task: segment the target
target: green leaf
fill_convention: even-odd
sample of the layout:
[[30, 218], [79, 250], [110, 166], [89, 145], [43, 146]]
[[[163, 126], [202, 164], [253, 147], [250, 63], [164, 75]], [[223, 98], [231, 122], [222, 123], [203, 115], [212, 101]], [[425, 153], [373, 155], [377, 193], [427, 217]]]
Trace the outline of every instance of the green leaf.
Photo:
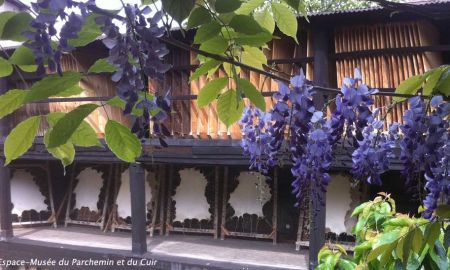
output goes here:
[[239, 0], [216, 0], [215, 3], [215, 10], [219, 13], [227, 13], [232, 12], [236, 10], [241, 6], [242, 2]]
[[198, 106], [203, 107], [207, 105], [213, 101], [220, 94], [221, 90], [225, 88], [228, 83], [228, 78], [226, 77], [221, 77], [223, 78], [218, 78], [214, 80], [209, 81], [199, 92], [198, 99], [197, 98]]
[[26, 96], [28, 91], [24, 90], [15, 89], [11, 90], [10, 90], [6, 93], [0, 96], [0, 119], [9, 114], [13, 112], [19, 108], [24, 104], [24, 100]]
[[231, 125], [235, 122], [241, 118], [244, 107], [244, 102], [241, 100], [238, 107], [236, 95], [236, 90], [230, 89], [219, 97], [217, 109], [219, 118], [227, 127]]
[[[120, 108], [120, 109], [124, 110], [126, 105], [126, 102], [121, 99], [120, 97], [116, 96], [106, 102], [106, 104], [111, 106]], [[136, 104], [132, 110], [131, 115], [138, 116], [138, 117], [143, 115], [143, 110], [138, 108], [136, 108]], [[150, 113], [151, 115], [155, 115], [157, 113], [152, 113], [155, 111], [151, 111]], [[159, 109], [158, 108], [156, 112], [158, 112]]]
[[247, 98], [257, 107], [262, 111], [266, 111], [266, 103], [264, 98], [260, 91], [258, 91], [254, 85], [249, 81], [245, 79], [239, 79], [239, 86], [241, 87], [242, 91]]
[[56, 96], [61, 93], [74, 86], [80, 81], [81, 77], [80, 73], [76, 72], [64, 72], [62, 77], [57, 74], [51, 75], [34, 84], [30, 89], [25, 99], [25, 102], [32, 102], [42, 100], [52, 96]]
[[194, 38], [194, 43], [196, 44], [200, 44], [206, 41], [215, 37], [219, 34], [221, 29], [221, 25], [215, 21], [211, 21], [211, 22], [201, 25], [198, 29]]
[[289, 6], [293, 8], [294, 10], [299, 11], [301, 10], [301, 7], [302, 5], [300, 0], [284, 0], [284, 2], [286, 2]]
[[31, 15], [29, 13], [25, 12], [19, 12], [21, 13], [17, 13], [8, 20], [4, 26], [3, 31], [1, 37], [2, 40], [23, 41], [24, 41], [28, 40], [21, 34], [29, 28], [29, 24], [32, 19]]
[[117, 107], [123, 110], [124, 109], [125, 109], [126, 104], [127, 103], [120, 98], [121, 97], [115, 96], [106, 102], [106, 104], [112, 106]]
[[432, 94], [434, 89], [439, 81], [444, 70], [441, 68], [436, 68], [429, 74], [425, 83], [424, 82], [423, 90], [423, 94], [427, 96], [431, 95]]
[[130, 129], [117, 122], [113, 120], [109, 120], [106, 125], [105, 130], [105, 139], [108, 146], [115, 155], [122, 160], [128, 162], [135, 162], [136, 158], [141, 155], [142, 147], [140, 142], [138, 138], [132, 133], [131, 133]]
[[390, 244], [385, 244], [387, 245], [382, 245], [374, 249], [368, 254], [367, 258], [367, 262], [369, 262], [375, 259], [386, 251], [388, 251]]
[[[400, 83], [398, 87], [396, 89], [395, 93], [404, 94], [408, 94], [412, 95], [416, 93], [417, 91], [421, 86], [425, 79], [424, 76], [420, 75], [416, 75], [407, 79]], [[402, 102], [400, 101], [406, 100], [406, 98], [400, 97], [394, 97], [393, 100], [397, 102]]]
[[74, 145], [70, 142], [68, 142], [64, 144], [57, 147], [50, 147], [48, 146], [49, 140], [49, 135], [52, 131], [52, 129], [49, 129], [44, 136], [44, 143], [47, 147], [47, 151], [54, 157], [60, 160], [64, 168], [65, 167], [71, 164], [72, 164], [75, 156], [75, 150]]
[[104, 58], [98, 60], [89, 68], [88, 73], [111, 73], [117, 71], [117, 67], [116, 67], [108, 62], [108, 60]]
[[266, 0], [249, 0], [242, 3], [242, 4], [235, 12], [236, 14], [243, 15], [248, 15], [254, 11], [255, 11], [255, 9], [261, 6], [265, 1]]
[[181, 24], [189, 15], [195, 4], [195, 0], [161, 0], [163, 9], [176, 21], [181, 25]]
[[407, 262], [409, 258], [411, 249], [412, 249], [413, 237], [414, 239], [415, 231], [413, 230], [411, 231], [409, 231], [406, 235], [401, 241], [403, 242], [403, 249], [402, 256], [399, 255], [400, 258], [405, 265], [406, 265]]
[[3, 35], [3, 32], [6, 25], [9, 20], [17, 14], [16, 12], [8, 11], [4, 12], [1, 12], [0, 15], [0, 40]]
[[256, 34], [264, 30], [262, 28], [259, 24], [253, 17], [246, 15], [237, 15], [232, 18], [232, 19], [229, 24], [229, 26], [235, 30], [237, 32], [252, 35]]
[[3, 5], [4, 1], [5, 0], [0, 0], [0, 5]]
[[235, 38], [235, 42], [240, 45], [247, 45], [256, 47], [260, 47], [265, 45], [270, 41], [273, 39], [272, 34], [266, 31], [262, 31], [253, 35], [248, 35], [240, 33], [237, 34]]
[[[69, 140], [70, 143], [81, 147], [103, 146], [98, 139], [96, 131], [90, 126], [88, 122], [82, 121], [79, 126], [72, 135]], [[49, 124], [52, 127], [62, 118], [66, 115], [66, 113], [56, 112], [51, 112], [46, 117]], [[49, 132], [45, 133], [48, 134]]]
[[394, 230], [385, 232], [380, 235], [377, 240], [377, 245], [383, 245], [391, 243], [397, 240], [400, 236], [401, 231], [400, 229], [396, 229]]
[[275, 29], [275, 23], [274, 19], [272, 15], [267, 8], [262, 11], [258, 12], [255, 12], [254, 16], [255, 20], [259, 23], [262, 28], [266, 29], [269, 33], [273, 33]]
[[430, 248], [430, 253], [429, 253], [434, 263], [437, 265], [438, 269], [449, 269], [449, 259], [446, 255], [446, 251], [442, 245], [443, 244], [439, 241], [436, 241], [434, 245], [434, 248]]
[[221, 36], [219, 35], [205, 42], [203, 42], [200, 46], [200, 50], [208, 52], [214, 54], [223, 54], [226, 50], [228, 47], [228, 40], [225, 39]]
[[37, 68], [37, 66], [35, 63], [33, 52], [29, 48], [24, 46], [21, 46], [16, 49], [12, 55], [9, 60], [10, 63], [18, 66], [22, 71], [27, 72], [35, 72]]
[[298, 26], [297, 19], [294, 13], [287, 7], [283, 4], [279, 3], [272, 3], [272, 9], [274, 18], [277, 25], [281, 32], [282, 32], [286, 35], [292, 37], [298, 44], [297, 37], [297, 30]]
[[241, 62], [245, 64], [262, 70], [263, 69], [263, 65], [267, 65], [267, 59], [265, 55], [261, 49], [254, 47], [247, 46], [243, 46], [244, 50], [241, 55]]
[[325, 258], [333, 254], [333, 253], [327, 245], [325, 245], [319, 250], [318, 255], [317, 257], [319, 262], [321, 261]]
[[356, 266], [357, 265], [353, 262], [345, 259], [340, 259], [338, 263], [338, 267], [339, 265], [340, 269], [345, 270], [354, 270]]
[[10, 62], [9, 62], [5, 59], [1, 57], [0, 58], [0, 77], [6, 77], [12, 74], [13, 70], [13, 67]]
[[425, 229], [424, 237], [430, 247], [433, 247], [440, 234], [441, 230], [440, 226], [440, 222], [436, 221], [433, 222], [428, 224]]
[[187, 26], [189, 29], [197, 27], [203, 24], [205, 24], [211, 21], [212, 20], [210, 12], [205, 8], [205, 7], [201, 6], [200, 7], [193, 9], [193, 10], [190, 15], [187, 24]]
[[450, 205], [444, 204], [442, 204], [438, 206], [435, 211], [436, 215], [441, 218], [450, 218]]
[[97, 24], [95, 20], [99, 15], [95, 14], [89, 14], [86, 18], [85, 22], [81, 30], [78, 34], [77, 38], [68, 40], [68, 44], [71, 46], [78, 47], [82, 47], [94, 41], [100, 36], [102, 35], [102, 31], [100, 25]]
[[450, 69], [447, 69], [447, 70], [443, 75], [437, 86], [438, 91], [446, 96], [450, 96]]
[[363, 209], [371, 202], [366, 202], [364, 203], [363, 203], [355, 208], [352, 213], [351, 215], [352, 217], [360, 214], [361, 212], [362, 214]]
[[445, 249], [448, 250], [450, 246], [450, 226], [447, 226], [446, 230], [445, 228], [443, 243]]
[[395, 248], [396, 246], [396, 242], [394, 242], [390, 244], [386, 247], [386, 249], [382, 255], [381, 254], [380, 261], [380, 266], [383, 267], [387, 264], [392, 257], [392, 252]]
[[218, 61], [213, 59], [211, 59], [206, 62], [200, 65], [192, 74], [189, 79], [189, 81], [192, 81], [197, 79], [201, 76], [205, 74], [210, 70], [214, 69], [219, 66], [221, 62]]
[[420, 254], [421, 248], [422, 250], [423, 242], [423, 235], [422, 231], [418, 228], [416, 228], [414, 232], [413, 240], [412, 241], [412, 249], [413, 249], [415, 253]]
[[68, 97], [72, 96], [79, 95], [85, 91], [84, 89], [77, 85], [74, 86], [69, 88], [62, 92], [57, 95], [60, 97]]
[[4, 144], [4, 152], [6, 159], [5, 165], [9, 164], [9, 163], [22, 155], [27, 152], [32, 145], [39, 129], [40, 121], [40, 116], [32, 116], [17, 125], [10, 133], [7, 137]]
[[93, 104], [84, 104], [79, 106], [75, 109], [63, 116], [54, 126], [52, 130], [49, 135], [49, 140], [48, 147], [50, 148], [57, 147], [66, 143], [67, 143], [74, 133], [78, 128], [86, 117], [96, 109], [100, 106]]

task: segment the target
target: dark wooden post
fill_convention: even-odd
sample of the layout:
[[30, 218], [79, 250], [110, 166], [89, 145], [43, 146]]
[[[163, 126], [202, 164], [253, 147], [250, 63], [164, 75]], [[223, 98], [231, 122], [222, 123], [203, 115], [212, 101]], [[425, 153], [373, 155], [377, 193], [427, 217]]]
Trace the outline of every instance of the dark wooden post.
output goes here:
[[129, 169], [130, 173], [131, 213], [132, 225], [132, 252], [136, 254], [143, 254], [147, 252], [146, 229], [146, 212], [145, 189], [145, 175], [144, 170], [142, 166], [138, 164], [132, 164]]
[[[0, 158], [0, 240], [11, 238], [13, 236], [12, 219], [11, 213], [12, 209], [11, 197], [10, 176], [9, 168], [4, 166], [5, 162], [4, 158]], [[6, 137], [10, 131], [10, 124], [9, 117], [4, 117], [6, 118], [0, 119], [0, 138], [3, 144]], [[4, 94], [8, 89], [8, 84], [6, 78], [0, 78], [0, 94]]]
[[[325, 206], [326, 200], [326, 195], [320, 188], [316, 188], [313, 184], [311, 190], [311, 201], [310, 216], [311, 214], [309, 253], [309, 268], [312, 270], [316, 268], [318, 263], [317, 258], [319, 250], [321, 249], [325, 242], [325, 230], [326, 210]], [[322, 27], [313, 29], [314, 63], [314, 68], [313, 81], [316, 86], [329, 87], [330, 85], [330, 67], [328, 55], [329, 53], [329, 43], [327, 30]], [[325, 103], [326, 98], [322, 92], [317, 92], [314, 97], [314, 104], [319, 111]], [[319, 198], [323, 199], [321, 202]]]

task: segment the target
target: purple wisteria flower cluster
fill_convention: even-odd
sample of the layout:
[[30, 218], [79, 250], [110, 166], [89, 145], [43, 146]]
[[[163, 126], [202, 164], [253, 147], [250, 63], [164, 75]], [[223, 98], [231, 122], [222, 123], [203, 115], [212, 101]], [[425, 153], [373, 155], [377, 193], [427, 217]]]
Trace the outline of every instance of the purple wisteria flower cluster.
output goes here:
[[426, 111], [426, 105], [420, 97], [415, 97], [408, 100], [410, 109], [405, 111], [403, 118], [403, 123], [400, 127], [403, 136], [400, 145], [401, 150], [400, 155], [400, 159], [403, 164], [402, 176], [406, 179], [406, 185], [411, 186], [416, 178], [420, 177], [423, 166], [424, 156], [426, 152], [425, 137], [428, 127], [428, 117]]
[[[297, 156], [293, 155], [294, 164], [291, 171], [295, 179], [292, 184], [294, 193], [299, 201], [301, 197], [307, 194], [308, 189], [312, 188], [311, 196], [317, 196], [320, 202], [324, 202], [325, 198], [320, 195], [326, 193], [326, 189], [330, 181], [330, 176], [328, 172], [331, 166], [333, 160], [332, 149], [332, 142], [330, 122], [323, 118], [321, 112], [316, 112], [313, 121], [308, 125], [310, 126], [309, 131], [306, 137], [307, 139], [301, 156]], [[323, 192], [318, 192], [320, 190]]]
[[426, 150], [424, 155], [425, 165], [425, 180], [426, 178], [425, 190], [427, 193], [426, 197], [423, 202], [425, 207], [423, 214], [424, 218], [432, 218], [433, 212], [437, 207], [439, 203], [450, 204], [450, 151], [449, 134], [450, 122], [448, 118], [450, 115], [450, 103], [444, 102], [442, 96], [435, 96], [430, 103], [433, 112], [428, 117], [427, 125], [428, 127], [424, 145]]
[[249, 107], [244, 110], [243, 116], [240, 122], [245, 140], [242, 140], [241, 144], [244, 154], [250, 156], [250, 169], [258, 171], [267, 176], [269, 169], [267, 158], [269, 156], [270, 148], [269, 149], [270, 135], [266, 131], [270, 128], [271, 124], [270, 120], [272, 114], [263, 112], [259, 109], [254, 107]]
[[[163, 145], [166, 145], [162, 138], [170, 135], [169, 130], [162, 124], [170, 112], [169, 89], [165, 96], [155, 97], [148, 92], [148, 79], [154, 79], [161, 80], [166, 72], [170, 69], [170, 65], [164, 63], [163, 59], [169, 52], [166, 46], [158, 39], [165, 34], [164, 28], [159, 25], [163, 15], [162, 11], [153, 12], [148, 5], [141, 8], [136, 5], [127, 4], [123, 7], [126, 17], [120, 18], [114, 13], [109, 14], [100, 12], [102, 15], [92, 12], [95, 2], [94, 0], [79, 2], [71, 0], [41, 0], [31, 4], [32, 10], [37, 14], [30, 24], [32, 30], [22, 33], [29, 40], [24, 44], [33, 50], [38, 74], [45, 75], [45, 64], [51, 72], [57, 71], [62, 76], [61, 59], [63, 53], [69, 53], [74, 49], [70, 44], [69, 40], [77, 38], [84, 25], [88, 16], [95, 16], [95, 21], [100, 27], [104, 35], [103, 42], [109, 50], [108, 62], [118, 68], [111, 78], [117, 85], [118, 96], [125, 102], [124, 114], [130, 114], [136, 110], [143, 113], [135, 114], [132, 130], [139, 138], [148, 137], [152, 126], [152, 133], [158, 137]], [[55, 24], [59, 21], [63, 22], [60, 31], [55, 30]], [[123, 23], [125, 30], [124, 34], [120, 30], [119, 23]]]
[[162, 17], [162, 11], [155, 12], [151, 18], [145, 18], [151, 11], [150, 7], [146, 6], [141, 9], [136, 5], [128, 4], [124, 7], [127, 21], [122, 22], [126, 25], [126, 30], [125, 34], [120, 33], [119, 28], [113, 21], [111, 17], [105, 16], [100, 16], [95, 21], [102, 26], [102, 30], [107, 37], [102, 42], [110, 49], [109, 54], [108, 61], [118, 69], [112, 76], [112, 80], [117, 82], [117, 91], [120, 98], [126, 102], [124, 113], [129, 114], [136, 108], [142, 110], [142, 116], [136, 117], [131, 130], [141, 138], [149, 135], [150, 121], [153, 121], [153, 133], [159, 137], [163, 145], [166, 145], [161, 139], [162, 136], [169, 136], [171, 132], [161, 123], [167, 118], [170, 111], [169, 91], [167, 91], [167, 95], [163, 97], [153, 97], [148, 93], [147, 84], [148, 86], [147, 78], [154, 79], [162, 79], [164, 74], [170, 69], [170, 65], [163, 63], [163, 57], [168, 54], [168, 50], [164, 44], [160, 42], [158, 38], [164, 34], [164, 29], [158, 25]]
[[[288, 151], [294, 164], [291, 170], [295, 179], [292, 184], [294, 192], [299, 199], [308, 188], [315, 185], [324, 191], [329, 182], [329, 176], [327, 172], [332, 162], [331, 131], [330, 125], [323, 116], [322, 111], [316, 111], [312, 98], [313, 90], [312, 83], [306, 79], [303, 73], [291, 79], [290, 87], [283, 83], [279, 83], [279, 91], [273, 95], [277, 102], [270, 113], [263, 113], [258, 110], [250, 108], [245, 111], [241, 122], [244, 134], [242, 144], [245, 154], [250, 156], [250, 169], [255, 169], [264, 174], [268, 173], [269, 168], [275, 166], [281, 153], [280, 152], [286, 144], [286, 133], [289, 133]], [[258, 122], [254, 122], [257, 117]]]
[[377, 119], [379, 114], [379, 109], [376, 109], [370, 117], [369, 117], [367, 126], [364, 128], [362, 133], [363, 139], [358, 142], [358, 147], [352, 152], [352, 160], [353, 164], [352, 169], [352, 173], [354, 178], [359, 180], [366, 181], [370, 184], [382, 185], [382, 184], [380, 175], [389, 170], [389, 160], [395, 157], [393, 151], [396, 145], [395, 137], [399, 126], [395, 124], [390, 127], [389, 134], [382, 133], [384, 124], [383, 121]]
[[332, 114], [331, 118], [331, 122], [333, 141], [338, 142], [343, 136], [350, 141], [353, 146], [357, 148], [358, 141], [363, 140], [363, 130], [370, 120], [372, 116], [372, 113], [370, 107], [374, 103], [371, 95], [377, 93], [378, 89], [369, 89], [369, 87], [361, 82], [361, 75], [358, 69], [355, 69], [355, 78], [344, 78], [342, 87], [341, 88], [341, 95], [337, 95], [335, 100], [336, 108]]
[[[28, 47], [33, 51], [37, 68], [37, 74], [41, 75], [45, 75], [45, 64], [48, 63], [48, 67], [51, 72], [57, 72], [62, 75], [61, 60], [62, 53], [68, 53], [74, 49], [69, 43], [69, 39], [73, 39], [77, 37], [83, 26], [88, 12], [88, 5], [95, 5], [95, 1], [91, 0], [84, 2], [77, 2], [70, 0], [42, 0], [35, 3], [31, 3], [32, 10], [38, 14], [29, 24], [34, 31], [26, 31], [22, 33], [25, 37], [29, 39], [24, 45]], [[58, 17], [64, 23], [58, 35], [55, 27]], [[53, 46], [54, 39], [59, 39], [57, 46]], [[79, 14], [74, 11], [77, 7], [79, 11]], [[73, 10], [68, 14], [68, 10]]]

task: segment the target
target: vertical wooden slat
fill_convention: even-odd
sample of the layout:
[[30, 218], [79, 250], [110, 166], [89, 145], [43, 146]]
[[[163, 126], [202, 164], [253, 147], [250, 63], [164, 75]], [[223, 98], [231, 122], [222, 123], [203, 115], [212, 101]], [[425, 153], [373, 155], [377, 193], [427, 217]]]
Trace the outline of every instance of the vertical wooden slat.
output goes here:
[[228, 192], [228, 184], [229, 178], [228, 180], [229, 172], [229, 167], [225, 165], [224, 170], [223, 184], [222, 201], [222, 206], [221, 225], [221, 240], [225, 240], [225, 230], [227, 214], [227, 210]]
[[130, 175], [130, 186], [131, 208], [132, 232], [132, 252], [135, 254], [143, 254], [147, 252], [146, 225], [146, 210], [145, 187], [145, 173], [143, 167], [139, 164], [131, 164], [129, 169]]
[[[175, 171], [173, 170], [175, 170], [173, 165], [170, 165], [169, 168], [169, 176], [167, 180], [168, 180], [167, 191], [168, 197], [167, 195], [166, 216], [167, 214], [166, 221], [166, 234], [164, 235], [168, 236], [170, 232], [170, 230], [172, 219], [172, 191], [173, 179]], [[165, 172], [165, 167], [164, 170]]]
[[[165, 214], [170, 217], [172, 214], [171, 209], [172, 211], [171, 202], [171, 190], [166, 189], [167, 183], [171, 181], [171, 180], [166, 178], [165, 167], [164, 165], [159, 165], [158, 168], [158, 176], [160, 184], [161, 193], [160, 213], [159, 217], [160, 227], [159, 234], [162, 235], [164, 234], [164, 230], [168, 231], [168, 228], [166, 228], [167, 222], [166, 224]], [[167, 204], [163, 199], [166, 195], [167, 197]], [[166, 211], [166, 204], [169, 211]]]
[[220, 181], [220, 168], [219, 166], [215, 166], [214, 170], [215, 172], [215, 179], [214, 202], [214, 239], [218, 239], [219, 219], [219, 201]]

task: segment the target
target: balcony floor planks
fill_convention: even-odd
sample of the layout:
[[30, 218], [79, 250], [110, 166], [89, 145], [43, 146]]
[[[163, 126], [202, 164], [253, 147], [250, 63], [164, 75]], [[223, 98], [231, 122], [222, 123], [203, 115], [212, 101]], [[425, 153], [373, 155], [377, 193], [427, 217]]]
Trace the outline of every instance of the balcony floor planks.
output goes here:
[[56, 259], [77, 257], [82, 258], [105, 259], [140, 258], [157, 259], [158, 263], [155, 269], [169, 269], [176, 264], [186, 266], [197, 266], [205, 269], [307, 269], [307, 255], [305, 251], [296, 252], [294, 244], [279, 244], [274, 246], [271, 242], [239, 239], [216, 240], [208, 236], [174, 235], [167, 237], [160, 237], [148, 238], [148, 253], [138, 257], [134, 256], [128, 251], [131, 247], [131, 234], [123, 232], [109, 233], [104, 233], [97, 229], [93, 228], [72, 227], [56, 229], [45, 227], [15, 229], [15, 237], [8, 242], [0, 242], [0, 252], [3, 258], [9, 259], [18, 258], [51, 258]]

